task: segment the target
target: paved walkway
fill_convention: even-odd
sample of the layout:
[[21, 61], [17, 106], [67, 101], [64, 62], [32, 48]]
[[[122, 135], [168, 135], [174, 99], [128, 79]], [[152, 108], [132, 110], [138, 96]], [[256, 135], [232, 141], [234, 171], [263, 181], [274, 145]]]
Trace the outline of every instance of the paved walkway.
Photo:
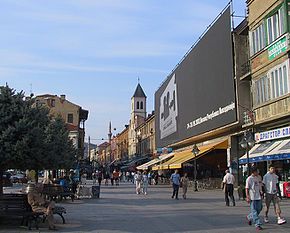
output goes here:
[[[123, 233], [163, 233], [192, 232], [197, 233], [202, 232], [206, 233], [251, 232], [256, 232], [255, 228], [246, 224], [245, 217], [249, 210], [248, 205], [243, 201], [237, 201], [237, 207], [226, 207], [223, 198], [222, 190], [194, 192], [190, 188], [187, 200], [179, 199], [180, 200], [171, 199], [171, 188], [168, 186], [150, 186], [148, 196], [134, 194], [134, 185], [126, 183], [119, 186], [101, 186], [101, 199], [88, 199], [78, 200], [74, 202], [68, 201], [61, 203], [67, 210], [66, 219], [68, 224], [62, 225], [60, 217], [56, 216], [57, 226], [60, 232], [83, 233], [87, 232], [92, 233]], [[270, 224], [264, 225], [264, 232], [273, 232], [277, 233], [290, 232], [290, 200], [282, 200], [282, 207], [283, 214], [289, 222], [289, 224], [278, 226], [272, 209], [270, 212]], [[27, 230], [19, 227], [17, 223], [1, 222], [0, 229], [1, 233], [27, 232]], [[42, 225], [39, 231], [32, 230], [31, 232], [48, 232], [46, 225]]]

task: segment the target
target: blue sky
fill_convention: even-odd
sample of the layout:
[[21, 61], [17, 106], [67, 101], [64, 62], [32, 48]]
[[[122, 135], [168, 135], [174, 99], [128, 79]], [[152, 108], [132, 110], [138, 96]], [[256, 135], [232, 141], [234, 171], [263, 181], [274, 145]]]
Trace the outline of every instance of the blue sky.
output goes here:
[[[165, 0], [24, 0], [1, 0], [0, 17], [0, 85], [7, 83], [18, 91], [23, 90], [29, 95], [31, 87], [34, 94], [66, 94], [67, 99], [89, 110], [89, 119], [86, 124], [86, 138], [90, 135], [92, 139], [97, 139], [107, 137], [109, 120], [113, 122], [111, 127], [116, 128], [116, 132], [121, 132], [128, 123], [130, 115], [130, 99], [136, 87], [138, 77], [147, 96], [147, 104], [148, 113], [153, 110], [154, 102], [154, 94], [162, 82], [205, 29], [226, 5], [230, 0], [185, 0], [181, 1]], [[234, 10], [236, 15], [245, 15], [245, 0], [234, 0]], [[99, 139], [91, 142], [99, 144]]]

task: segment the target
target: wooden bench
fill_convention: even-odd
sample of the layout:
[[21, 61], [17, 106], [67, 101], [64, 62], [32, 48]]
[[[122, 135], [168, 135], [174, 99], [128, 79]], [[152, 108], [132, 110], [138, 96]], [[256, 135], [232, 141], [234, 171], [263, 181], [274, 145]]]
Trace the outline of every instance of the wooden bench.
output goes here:
[[22, 217], [21, 225], [24, 225], [24, 221], [26, 226], [27, 225], [29, 230], [31, 230], [31, 227], [33, 220], [35, 223], [36, 228], [38, 228], [37, 222], [37, 218], [41, 215], [40, 214], [32, 212], [30, 205], [28, 203], [27, 199], [27, 195], [23, 194], [3, 194], [0, 198], [0, 216], [11, 217]]
[[63, 186], [55, 184], [45, 184], [44, 183], [43, 188], [41, 193], [46, 196], [49, 200], [52, 200], [56, 201], [58, 200], [63, 201], [61, 200], [68, 198], [66, 197], [70, 197], [73, 202], [75, 197], [75, 196], [73, 192], [68, 188], [65, 191]]
[[[31, 230], [32, 224], [34, 221], [35, 228], [38, 229], [38, 221], [41, 216], [44, 223], [46, 216], [44, 212], [33, 212], [27, 200], [27, 194], [3, 194], [0, 198], [0, 216], [11, 217], [18, 217], [16, 216], [22, 217], [21, 225], [25, 225], [28, 226], [28, 229]], [[58, 215], [62, 218], [63, 224], [65, 224], [65, 219], [63, 215], [63, 214], [67, 212], [65, 208], [60, 206], [56, 206], [53, 211], [53, 214], [57, 214]]]

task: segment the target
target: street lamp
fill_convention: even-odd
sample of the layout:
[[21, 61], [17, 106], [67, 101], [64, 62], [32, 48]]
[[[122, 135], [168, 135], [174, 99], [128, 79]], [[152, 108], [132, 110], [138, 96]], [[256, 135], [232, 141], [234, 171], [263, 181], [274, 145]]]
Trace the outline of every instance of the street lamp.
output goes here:
[[248, 131], [245, 131], [243, 137], [239, 143], [240, 146], [244, 149], [246, 149], [247, 159], [247, 175], [250, 176], [249, 161], [249, 153], [250, 147], [251, 149], [254, 145], [255, 143], [255, 139], [254, 141], [252, 134]]
[[140, 129], [137, 133], [137, 153], [140, 157], [142, 152], [141, 149], [141, 142], [142, 136], [141, 135], [141, 131]]
[[197, 184], [197, 178], [196, 180], [197, 176], [197, 164], [196, 159], [197, 161], [196, 157], [199, 153], [200, 151], [195, 143], [192, 150], [192, 154], [193, 153], [195, 157], [194, 158], [194, 190], [195, 192], [198, 191]]

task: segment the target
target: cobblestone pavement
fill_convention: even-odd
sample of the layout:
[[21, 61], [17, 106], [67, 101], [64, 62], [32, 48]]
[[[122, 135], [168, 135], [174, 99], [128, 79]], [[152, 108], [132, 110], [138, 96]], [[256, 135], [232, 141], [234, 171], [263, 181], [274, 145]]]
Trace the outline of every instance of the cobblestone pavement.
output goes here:
[[[149, 186], [149, 192], [147, 196], [134, 194], [134, 185], [127, 183], [123, 183], [119, 186], [101, 186], [101, 199], [84, 199], [73, 202], [69, 200], [58, 204], [64, 206], [67, 210], [66, 218], [67, 223], [63, 225], [59, 216], [54, 216], [57, 222], [58, 232], [67, 232], [76, 233], [80, 232], [99, 233], [119, 233], [123, 232], [130, 233], [163, 233], [192, 232], [197, 233], [201, 232], [208, 233], [221, 233], [256, 232], [255, 227], [246, 225], [245, 217], [249, 210], [249, 207], [245, 201], [237, 201], [237, 207], [225, 207], [223, 194], [221, 190], [214, 190], [193, 192], [191, 187], [186, 200], [180, 199], [179, 200], [171, 199], [171, 188], [167, 185]], [[283, 200], [281, 203], [283, 214], [289, 223], [281, 226], [277, 226], [272, 207], [270, 213], [270, 223], [264, 226], [263, 232], [273, 232], [277, 233], [290, 232], [290, 200]], [[19, 223], [8, 219], [2, 219], [0, 227], [0, 233], [6, 233], [27, 232], [27, 229], [18, 227]], [[40, 226], [40, 230], [31, 232], [48, 232], [46, 224]]]

